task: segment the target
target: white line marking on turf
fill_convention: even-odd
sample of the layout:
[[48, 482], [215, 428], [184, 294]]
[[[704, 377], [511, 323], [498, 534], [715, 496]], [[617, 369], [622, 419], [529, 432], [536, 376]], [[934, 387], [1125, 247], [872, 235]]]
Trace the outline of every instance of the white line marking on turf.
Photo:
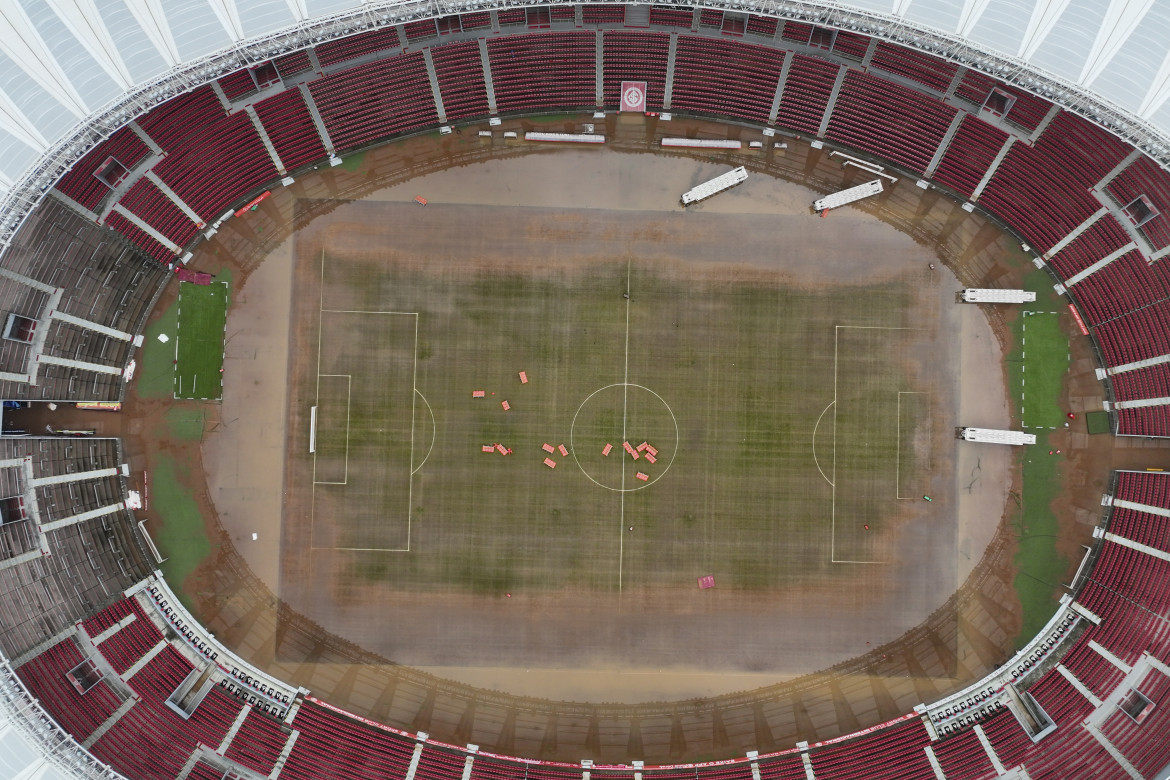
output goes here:
[[814, 462], [822, 476], [832, 487], [833, 481], [829, 479], [821, 468], [816, 453], [816, 433], [823, 418], [828, 409], [834, 406], [835, 402], [834, 400], [827, 405], [818, 418], [812, 434], [812, 453], [814, 458]]
[[901, 434], [900, 417], [901, 395], [906, 394], [924, 394], [920, 391], [898, 391], [897, 396], [897, 416], [896, 439], [896, 463], [895, 496], [896, 500], [912, 500], [916, 497], [904, 497], [900, 496], [900, 448]]
[[623, 385], [623, 383], [612, 383], [594, 391], [582, 401], [574, 415], [570, 428], [570, 448], [575, 462], [582, 474], [599, 487], [614, 492], [622, 492], [631, 493], [643, 490], [659, 481], [670, 469], [678, 453], [679, 431], [677, 418], [671, 407], [659, 394], [647, 387], [634, 383], [625, 383], [626, 388], [631, 387], [647, 392], [659, 400], [670, 415], [674, 429], [675, 435], [674, 444], [670, 449], [671, 453], [670, 460], [659, 474], [651, 480], [631, 488], [613, 487], [595, 479], [582, 465], [577, 455], [575, 444], [575, 427], [581, 411], [586, 407], [591, 399], [603, 391]]
[[[413, 316], [415, 318], [414, 365], [412, 384], [411, 451], [409, 468], [413, 467], [414, 447], [415, 395], [422, 395], [418, 392], [417, 384], [418, 322], [420, 313], [382, 310], [340, 310], [324, 308], [324, 282], [326, 253], [322, 248], [319, 286], [319, 320], [316, 397], [318, 406], [320, 402], [320, 387], [324, 314], [344, 314], [395, 315]], [[385, 548], [317, 547], [312, 544], [315, 526], [316, 484], [346, 484], [344, 483], [318, 483], [316, 479], [316, 453], [313, 458], [313, 472], [310, 515], [310, 551], [329, 550], [364, 552], [409, 552], [412, 533], [412, 504], [413, 470], [408, 479], [408, 490], [407, 543], [404, 548]], [[349, 414], [347, 409], [347, 451], [346, 474], [348, 469], [348, 418]]]
[[883, 564], [888, 562], [882, 561], [837, 560], [835, 554], [835, 515], [836, 493], [837, 418], [838, 384], [838, 369], [839, 363], [838, 354], [840, 329], [909, 330], [920, 330], [920, 328], [878, 326], [834, 325], [834, 354], [833, 409], [833, 440], [832, 485], [830, 559], [831, 563], [852, 564]]
[[346, 436], [345, 457], [342, 481], [316, 481], [316, 470], [317, 456], [314, 451], [314, 478], [315, 484], [341, 485], [348, 485], [348, 456], [350, 433], [351, 405], [352, 405], [352, 375], [346, 374], [337, 374], [323, 375], [318, 372], [318, 389], [320, 386], [320, 378], [325, 377], [329, 378], [344, 377], [347, 379], [347, 403]]
[[[412, 356], [413, 360], [411, 404], [412, 408], [411, 419], [411, 437], [410, 456], [408, 468], [414, 463], [415, 437], [415, 420], [417, 403], [415, 399], [417, 392], [418, 332], [419, 320], [418, 313], [414, 313], [414, 344]], [[404, 551], [409, 552], [411, 548], [413, 501], [413, 470], [408, 477], [408, 521], [406, 546]]]
[[[630, 286], [632, 259], [627, 260], [627, 287], [625, 297], [625, 333], [623, 391], [623, 404], [622, 437], [623, 442], [627, 440], [627, 417], [628, 385], [630, 296]], [[625, 486], [627, 465], [623, 456], [621, 476], [619, 543], [619, 594], [622, 590], [623, 578], [625, 521], [624, 516]]]
[[426, 455], [418, 466], [411, 471], [412, 476], [418, 472], [424, 466], [433, 450], [437, 436], [437, 425], [434, 417], [433, 410], [424, 395], [416, 388], [415, 392], [423, 401], [427, 408], [428, 413], [431, 419], [432, 425], [432, 441]]

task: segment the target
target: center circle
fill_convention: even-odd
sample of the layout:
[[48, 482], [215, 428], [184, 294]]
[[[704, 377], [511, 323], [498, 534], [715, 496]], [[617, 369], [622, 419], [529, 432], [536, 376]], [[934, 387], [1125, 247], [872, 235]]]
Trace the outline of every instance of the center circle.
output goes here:
[[665, 475], [676, 457], [679, 439], [677, 418], [664, 399], [649, 388], [634, 383], [622, 382], [601, 387], [585, 398], [574, 415], [570, 432], [570, 445], [575, 462], [586, 477], [599, 486], [617, 492], [632, 492], [652, 485]]

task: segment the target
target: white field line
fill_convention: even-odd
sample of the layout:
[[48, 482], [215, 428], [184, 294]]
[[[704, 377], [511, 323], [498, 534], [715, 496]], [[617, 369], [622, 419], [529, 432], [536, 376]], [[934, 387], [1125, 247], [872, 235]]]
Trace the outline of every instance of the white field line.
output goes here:
[[897, 417], [896, 440], [896, 467], [895, 490], [895, 498], [898, 500], [913, 500], [915, 497], [902, 497], [900, 494], [900, 453], [901, 431], [900, 417], [901, 401], [901, 395], [908, 394], [924, 394], [920, 391], [898, 391], [897, 396]]
[[[345, 456], [342, 481], [315, 481], [315, 484], [342, 485], [348, 485], [348, 455], [350, 432], [350, 422], [352, 399], [352, 375], [346, 374], [332, 374], [326, 375], [318, 374], [318, 389], [320, 386], [320, 378], [330, 378], [345, 377], [347, 380], [347, 404], [346, 437]], [[314, 451], [314, 479], [316, 474], [317, 453]], [[318, 397], [318, 404], [320, 400]]]
[[[398, 315], [415, 317], [413, 361], [410, 464], [408, 469], [413, 467], [415, 443], [414, 431], [416, 411], [416, 399], [420, 394], [417, 389], [418, 320], [419, 312], [412, 312], [381, 310], [341, 310], [324, 308], [325, 251], [323, 248], [321, 258], [319, 301], [319, 317], [316, 402], [320, 404], [320, 381], [322, 376], [340, 376], [321, 374], [321, 357], [324, 319], [326, 314]], [[314, 454], [312, 489], [310, 513], [310, 551], [321, 550], [368, 552], [411, 552], [413, 500], [413, 470], [409, 475], [408, 484], [407, 544], [404, 548], [317, 547], [312, 544], [315, 521], [316, 497], [316, 485], [321, 484], [346, 484], [348, 483], [319, 483], [316, 479], [316, 455]], [[348, 476], [349, 408], [347, 404], [346, 479]]]
[[837, 559], [835, 552], [835, 534], [837, 475], [836, 476], [837, 445], [838, 374], [839, 362], [839, 330], [844, 329], [895, 330], [918, 330], [917, 328], [901, 327], [836, 325], [834, 332], [833, 412], [833, 436], [832, 483], [830, 562], [844, 564], [885, 564], [887, 561], [865, 561]]
[[[630, 304], [630, 284], [632, 259], [627, 260], [627, 283], [626, 296], [624, 361], [622, 437], [624, 443], [627, 439], [628, 366], [629, 358], [629, 326]], [[619, 569], [618, 574], [619, 594], [622, 590], [623, 580], [624, 548], [625, 524], [624, 517], [625, 486], [627, 465], [623, 456], [622, 463], [620, 498], [619, 539]]]

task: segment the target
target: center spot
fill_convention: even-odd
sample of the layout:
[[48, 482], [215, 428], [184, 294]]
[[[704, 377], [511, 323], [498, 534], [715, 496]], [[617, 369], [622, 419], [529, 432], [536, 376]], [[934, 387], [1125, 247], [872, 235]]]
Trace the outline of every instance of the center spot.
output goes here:
[[597, 389], [583, 401], [574, 416], [570, 436], [573, 455], [582, 472], [595, 484], [613, 491], [629, 492], [648, 487], [666, 474], [678, 450], [678, 430], [677, 421], [670, 407], [657, 393], [643, 386], [630, 383], [616, 383]]

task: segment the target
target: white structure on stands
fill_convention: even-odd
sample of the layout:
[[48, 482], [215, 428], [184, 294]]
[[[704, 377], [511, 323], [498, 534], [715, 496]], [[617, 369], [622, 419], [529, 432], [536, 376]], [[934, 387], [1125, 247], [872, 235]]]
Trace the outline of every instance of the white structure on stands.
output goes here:
[[684, 206], [703, 200], [733, 187], [745, 181], [748, 177], [746, 170], [742, 165], [732, 170], [718, 176], [693, 188], [682, 195], [681, 201]]
[[1015, 304], [1036, 301], [1036, 293], [1024, 290], [984, 288], [966, 288], [961, 291], [961, 297], [964, 302], [977, 303], [1010, 303]]
[[1030, 445], [1036, 442], [1036, 435], [1017, 431], [979, 428], [971, 427], [961, 428], [960, 434], [961, 438], [967, 441], [989, 443], [1015, 445]]
[[876, 179], [865, 183], [833, 193], [815, 201], [813, 207], [815, 211], [823, 211], [839, 207], [879, 194], [884, 190], [881, 179]]

